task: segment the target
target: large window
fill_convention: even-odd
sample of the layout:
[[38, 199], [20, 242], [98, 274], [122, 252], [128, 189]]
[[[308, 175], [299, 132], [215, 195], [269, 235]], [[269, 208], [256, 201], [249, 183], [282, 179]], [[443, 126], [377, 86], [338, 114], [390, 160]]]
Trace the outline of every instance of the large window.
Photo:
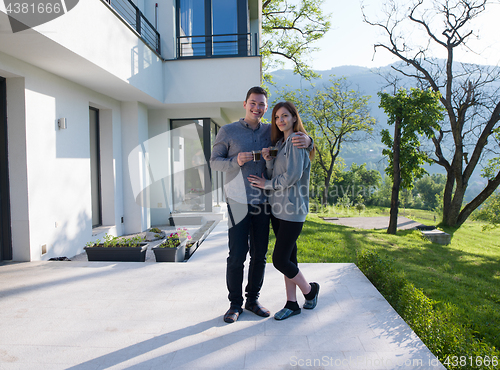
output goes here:
[[211, 150], [218, 126], [212, 121], [207, 119], [171, 120], [171, 139], [173, 176], [172, 177], [173, 199], [173, 212], [193, 212], [212, 211], [212, 205], [222, 202], [222, 175], [218, 172], [210, 172], [209, 161]]
[[205, 57], [239, 55], [245, 56], [250, 54], [250, 43], [248, 2], [244, 0], [177, 0], [178, 36], [178, 51], [179, 57]]

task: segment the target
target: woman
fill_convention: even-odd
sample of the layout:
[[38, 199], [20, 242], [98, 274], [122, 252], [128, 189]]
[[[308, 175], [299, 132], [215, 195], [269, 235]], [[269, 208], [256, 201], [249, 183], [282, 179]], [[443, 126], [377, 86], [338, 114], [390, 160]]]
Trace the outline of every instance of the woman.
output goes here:
[[277, 158], [271, 158], [269, 148], [262, 148], [262, 154], [266, 162], [269, 180], [251, 174], [248, 179], [253, 186], [270, 191], [269, 200], [272, 212], [271, 221], [276, 238], [275, 246], [272, 258], [274, 266], [284, 274], [287, 301], [284, 307], [274, 315], [275, 319], [282, 320], [302, 312], [297, 302], [296, 289], [297, 285], [304, 295], [305, 301], [303, 308], [312, 309], [316, 306], [319, 292], [319, 284], [314, 282], [309, 284], [298, 268], [297, 257], [297, 246], [296, 241], [300, 234], [308, 212], [309, 182], [311, 163], [315, 151], [314, 149], [308, 154], [306, 149], [298, 149], [292, 145], [292, 138], [298, 132], [306, 133], [296, 107], [290, 102], [280, 102], [274, 108], [272, 114], [271, 139], [278, 149]]

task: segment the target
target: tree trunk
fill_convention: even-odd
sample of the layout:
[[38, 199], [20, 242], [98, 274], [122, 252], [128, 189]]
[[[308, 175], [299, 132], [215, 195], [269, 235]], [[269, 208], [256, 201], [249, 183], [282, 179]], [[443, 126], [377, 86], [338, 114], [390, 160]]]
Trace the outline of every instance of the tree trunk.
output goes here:
[[333, 166], [335, 159], [334, 157], [333, 159], [329, 169], [326, 174], [325, 179], [325, 185], [323, 193], [323, 205], [327, 205], [328, 203], [328, 196], [330, 184], [331, 179], [333, 171]]
[[500, 171], [495, 178], [491, 180], [489, 180], [487, 185], [480, 194], [479, 194], [470, 202], [463, 208], [458, 216], [455, 226], [458, 227], [462, 225], [465, 222], [472, 212], [480, 206], [498, 187], [500, 184]]
[[442, 225], [449, 226], [450, 219], [449, 219], [452, 200], [454, 183], [454, 178], [451, 168], [447, 174], [447, 180], [445, 186], [443, 200], [443, 206]]
[[391, 197], [391, 201], [390, 216], [389, 225], [387, 231], [388, 234], [396, 234], [397, 228], [397, 224], [399, 201], [399, 191], [401, 182], [400, 165], [400, 153], [401, 131], [400, 124], [401, 126], [401, 120], [398, 116], [395, 121], [394, 139], [393, 148], [393, 184]]
[[453, 191], [452, 196], [444, 197], [447, 202], [447, 206], [443, 208], [443, 224], [450, 227], [457, 227], [457, 223], [462, 207], [468, 182], [468, 178], [463, 175], [463, 169], [462, 165], [463, 157], [461, 148], [462, 144], [460, 143], [456, 146], [456, 150], [454, 158], [448, 173], [447, 185], [444, 191], [448, 190], [448, 182], [452, 180], [452, 189]]

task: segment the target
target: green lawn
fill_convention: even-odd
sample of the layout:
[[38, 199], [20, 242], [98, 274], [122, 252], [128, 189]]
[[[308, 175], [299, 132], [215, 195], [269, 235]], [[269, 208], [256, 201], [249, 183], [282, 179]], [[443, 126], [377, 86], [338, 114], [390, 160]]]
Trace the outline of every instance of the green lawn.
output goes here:
[[[500, 348], [500, 229], [483, 232], [481, 223], [469, 221], [457, 230], [444, 230], [452, 235], [452, 243], [446, 246], [431, 243], [421, 236], [420, 231], [398, 231], [397, 235], [389, 235], [383, 230], [365, 230], [336, 225], [324, 221], [316, 214], [309, 214], [298, 242], [298, 262], [329, 263], [356, 262], [356, 252], [362, 250], [377, 252], [383, 258], [393, 260], [397, 269], [404, 271], [406, 278], [435, 302], [437, 310], [451, 303], [456, 309], [456, 314], [461, 323], [472, 331], [477, 339], [483, 340], [490, 345]], [[417, 210], [407, 210], [401, 214], [427, 225], [434, 225], [434, 213]], [[373, 216], [388, 215], [388, 209], [375, 208], [365, 211], [360, 216]], [[275, 239], [271, 231], [268, 262], [270, 262]], [[358, 216], [358, 212], [351, 212], [350, 217]], [[335, 215], [322, 212], [321, 216], [333, 216]], [[337, 212], [336, 216], [345, 217]]]

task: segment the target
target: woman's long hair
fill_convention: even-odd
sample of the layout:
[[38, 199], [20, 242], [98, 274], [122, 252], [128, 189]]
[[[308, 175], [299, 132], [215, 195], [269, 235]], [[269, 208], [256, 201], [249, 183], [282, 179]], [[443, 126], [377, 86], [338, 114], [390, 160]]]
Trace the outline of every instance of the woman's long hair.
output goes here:
[[[289, 101], [280, 102], [275, 105], [272, 112], [271, 129], [271, 140], [274, 146], [278, 140], [284, 137], [284, 133], [277, 128], [276, 119], [276, 113], [280, 108], [284, 108], [291, 114], [292, 118], [297, 118], [293, 126], [293, 132], [302, 132], [307, 134], [297, 109], [293, 103]], [[309, 154], [309, 158], [312, 160], [315, 154], [316, 149], [313, 145], [313, 148]]]

